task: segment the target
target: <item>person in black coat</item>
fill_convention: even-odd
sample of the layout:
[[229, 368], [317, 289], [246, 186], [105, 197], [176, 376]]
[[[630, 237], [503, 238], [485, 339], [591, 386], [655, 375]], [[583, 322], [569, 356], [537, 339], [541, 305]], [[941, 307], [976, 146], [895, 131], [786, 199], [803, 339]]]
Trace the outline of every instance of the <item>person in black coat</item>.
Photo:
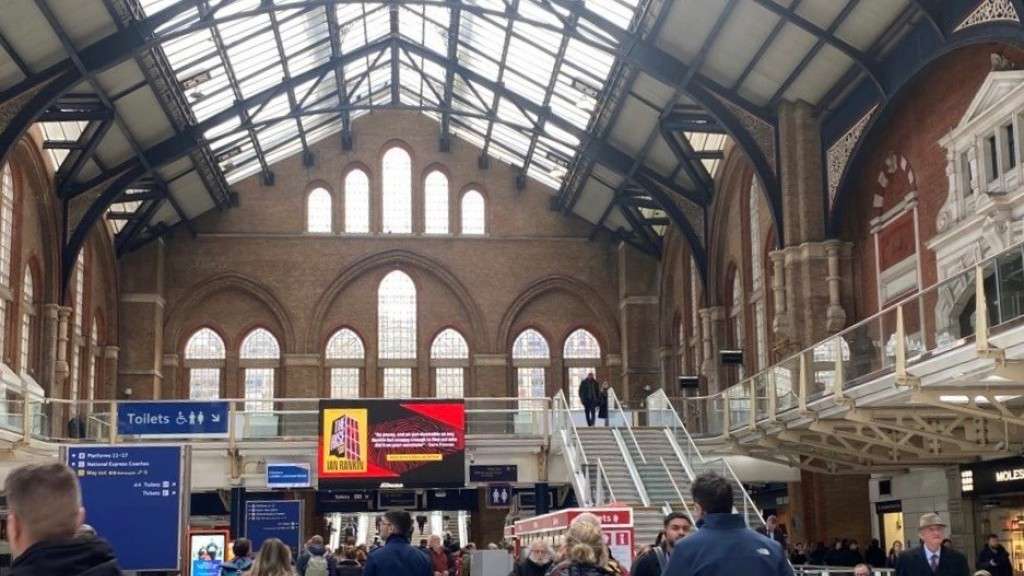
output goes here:
[[584, 408], [587, 425], [593, 428], [596, 418], [596, 413], [600, 397], [600, 386], [594, 375], [591, 371], [582, 382], [581, 380], [578, 390], [578, 395]]
[[1013, 576], [1013, 570], [1007, 550], [999, 543], [998, 537], [994, 534], [990, 534], [987, 539], [986, 545], [980, 550], [977, 560], [976, 569], [988, 571], [993, 576]]
[[881, 568], [886, 566], [886, 553], [882, 548], [878, 539], [872, 539], [864, 554], [864, 561], [871, 566]]
[[835, 539], [832, 546], [824, 556], [824, 565], [837, 567], [844, 566], [845, 559], [845, 553], [848, 543], [845, 539], [843, 540]]
[[610, 385], [607, 381], [601, 384], [598, 402], [598, 407], [597, 418], [603, 419], [605, 427], [608, 427], [609, 423], [609, 407], [608, 405]]
[[853, 567], [864, 562], [864, 559], [860, 551], [858, 543], [856, 539], [851, 539], [847, 545], [843, 555], [843, 566]]
[[895, 576], [970, 576], [970, 571], [967, 560], [962, 554], [950, 547], [943, 547], [942, 542], [945, 536], [946, 524], [937, 513], [923, 514], [919, 522], [919, 535], [923, 545], [903, 552], [898, 559], [895, 568]]
[[819, 541], [815, 546], [808, 556], [808, 560], [809, 564], [817, 566], [822, 566], [826, 564], [826, 557], [829, 551], [824, 542]]

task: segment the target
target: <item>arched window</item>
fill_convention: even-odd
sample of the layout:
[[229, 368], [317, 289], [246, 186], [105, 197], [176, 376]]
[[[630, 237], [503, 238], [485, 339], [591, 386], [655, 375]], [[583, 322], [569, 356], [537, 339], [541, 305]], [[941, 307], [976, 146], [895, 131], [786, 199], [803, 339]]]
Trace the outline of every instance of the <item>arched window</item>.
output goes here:
[[[13, 234], [14, 183], [12, 171], [9, 164], [5, 163], [0, 170], [0, 287], [6, 288], [6, 294], [11, 294], [11, 269]], [[5, 343], [5, 336], [7, 332], [7, 320], [11, 304], [9, 296], [0, 295], [0, 359], [4, 357]]]
[[363, 170], [355, 169], [346, 174], [345, 183], [344, 209], [345, 213], [345, 233], [369, 233], [369, 180], [367, 175]]
[[74, 273], [74, 285], [72, 315], [72, 332], [69, 344], [71, 351], [69, 365], [70, 391], [70, 398], [73, 402], [79, 400], [80, 396], [81, 376], [81, 360], [84, 346], [83, 335], [84, 288], [85, 266], [85, 257], [86, 251], [84, 247], [75, 262]]
[[485, 217], [485, 202], [483, 197], [477, 190], [469, 190], [463, 195], [461, 205], [461, 224], [462, 234], [467, 235], [484, 235], [486, 230]]
[[219, 399], [221, 395], [221, 376], [225, 359], [225, 344], [218, 334], [209, 328], [200, 328], [190, 337], [185, 348], [185, 367], [188, 372], [189, 392], [189, 399], [196, 400], [212, 400]]
[[88, 359], [88, 363], [86, 379], [88, 391], [88, 399], [93, 401], [96, 397], [97, 385], [97, 358], [99, 351], [99, 341], [98, 321], [94, 317], [90, 333]]
[[[731, 303], [729, 314], [731, 325], [731, 344], [733, 349], [738, 350], [743, 350], [744, 346], [744, 330], [743, 307], [744, 301], [742, 283], [739, 272], [734, 270], [732, 281]], [[736, 382], [744, 378], [744, 365], [740, 363], [737, 367], [737, 377]]]
[[406, 234], [412, 232], [411, 189], [411, 158], [405, 150], [399, 147], [393, 147], [386, 152], [383, 157], [382, 179], [382, 229], [384, 233], [399, 233]]
[[596, 374], [601, 361], [601, 353], [600, 346], [596, 338], [588, 331], [584, 329], [577, 329], [568, 336], [564, 345], [563, 358], [568, 371], [567, 385], [568, 389], [567, 394], [573, 409], [582, 409], [583, 407], [578, 395], [579, 383], [586, 378], [588, 374]]
[[378, 291], [378, 342], [379, 358], [385, 361], [381, 363], [383, 368], [383, 397], [388, 398], [407, 398], [412, 396], [412, 370], [415, 365], [417, 346], [417, 321], [416, 288], [411, 278], [403, 272], [395, 270], [389, 273], [381, 281]]
[[358, 398], [360, 394], [361, 373], [365, 364], [365, 349], [362, 339], [352, 329], [342, 328], [334, 333], [328, 341], [325, 353], [327, 370], [329, 370], [330, 398]]
[[424, 204], [425, 218], [425, 233], [430, 234], [447, 234], [449, 230], [449, 186], [447, 177], [440, 171], [435, 170], [428, 174], [425, 180]]
[[546, 397], [545, 384], [545, 375], [546, 369], [550, 364], [550, 351], [546, 338], [533, 328], [525, 330], [518, 335], [514, 342], [512, 352], [513, 364], [516, 374], [518, 398], [542, 398]]
[[307, 232], [312, 233], [332, 233], [332, 201], [330, 193], [326, 189], [317, 187], [308, 194], [307, 201]]
[[245, 412], [273, 412], [273, 405], [275, 373], [279, 363], [280, 351], [277, 339], [267, 330], [263, 328], [255, 328], [243, 340], [240, 351], [240, 366], [243, 371], [245, 407]]
[[439, 398], [464, 398], [464, 374], [469, 365], [469, 352], [468, 345], [464, 337], [456, 330], [448, 328], [436, 336], [431, 346], [430, 357], [434, 374], [435, 388], [435, 395]]
[[30, 266], [26, 266], [23, 278], [22, 293], [22, 301], [23, 305], [20, 341], [20, 369], [23, 374], [35, 374], [35, 341], [37, 312], [35, 306], [34, 283], [32, 270]]

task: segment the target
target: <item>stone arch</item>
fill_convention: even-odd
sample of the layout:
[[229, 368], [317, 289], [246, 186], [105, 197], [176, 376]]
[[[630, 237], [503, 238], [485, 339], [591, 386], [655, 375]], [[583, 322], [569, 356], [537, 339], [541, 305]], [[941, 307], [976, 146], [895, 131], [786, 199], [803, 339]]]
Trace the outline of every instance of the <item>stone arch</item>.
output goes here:
[[294, 328], [286, 309], [276, 295], [260, 283], [241, 274], [233, 272], [228, 272], [211, 277], [192, 286], [187, 295], [165, 314], [165, 332], [168, 336], [164, 341], [176, 346], [181, 342], [182, 331], [186, 326], [188, 312], [200, 303], [218, 292], [229, 290], [241, 291], [265, 305], [277, 321], [282, 330], [281, 352], [284, 354], [295, 351], [297, 343]]
[[[513, 335], [511, 330], [515, 321], [529, 304], [548, 292], [557, 291], [565, 292], [581, 300], [599, 322], [597, 333], [599, 343], [603, 339], [607, 346], [605, 354], [617, 352], [619, 348], [619, 329], [614, 312], [604, 301], [600, 294], [590, 286], [579, 280], [567, 276], [553, 275], [538, 280], [527, 287], [513, 302], [506, 311], [499, 325], [495, 349], [504, 351], [511, 348]], [[585, 324], [579, 325], [593, 330]]]
[[709, 208], [710, 219], [708, 247], [708, 271], [704, 288], [704, 292], [707, 297], [706, 306], [724, 305], [726, 292], [731, 290], [731, 285], [727, 285], [729, 262], [740, 257], [745, 264], [749, 259], [749, 254], [738, 254], [730, 255], [728, 251], [728, 237], [736, 231], [728, 225], [730, 217], [741, 224], [741, 232], [745, 234], [749, 227], [749, 211], [745, 202], [753, 175], [753, 169], [744, 153], [739, 148], [727, 148], [724, 159], [720, 164], [718, 184], [714, 200]]
[[43, 253], [39, 255], [40, 269], [33, 271], [41, 273], [35, 277], [37, 285], [37, 300], [40, 304], [58, 303], [61, 297], [59, 284], [61, 245], [59, 232], [60, 212], [54, 193], [53, 170], [49, 161], [42, 152], [42, 146], [34, 132], [30, 133], [17, 141], [8, 159], [20, 174], [23, 201], [31, 199], [38, 207], [38, 223]]
[[323, 293], [314, 308], [304, 344], [306, 351], [315, 351], [321, 342], [325, 319], [331, 306], [349, 284], [371, 271], [382, 267], [411, 268], [430, 276], [448, 288], [465, 311], [470, 320], [470, 334], [466, 335], [472, 350], [485, 351], [488, 339], [482, 311], [464, 284], [450, 271], [440, 263], [424, 256], [404, 250], [397, 249], [383, 252], [365, 257], [353, 263], [341, 272]]

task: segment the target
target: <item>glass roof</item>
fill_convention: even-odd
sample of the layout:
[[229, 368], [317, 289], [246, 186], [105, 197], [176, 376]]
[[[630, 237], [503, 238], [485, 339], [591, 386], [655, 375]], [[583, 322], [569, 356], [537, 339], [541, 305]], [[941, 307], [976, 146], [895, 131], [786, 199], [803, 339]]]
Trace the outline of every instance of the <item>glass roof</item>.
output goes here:
[[[576, 19], [561, 3], [547, 0], [507, 0], [354, 2], [343, 0], [311, 3], [304, 0], [228, 0], [210, 3], [207, 16], [218, 23], [189, 33], [182, 31], [201, 17], [197, 7], [187, 10], [156, 32], [174, 37], [161, 44], [196, 118], [200, 122], [259, 92], [288, 81], [292, 89], [207, 131], [205, 135], [229, 184], [254, 174], [275, 161], [302, 151], [305, 146], [341, 130], [344, 122], [382, 106], [418, 110], [440, 122], [448, 111], [451, 132], [500, 160], [525, 169], [530, 177], [558, 189], [581, 144], [578, 137], [538, 118], [537, 109], [547, 109], [582, 132], [588, 128], [612, 70], [618, 44], [586, 19]], [[641, 0], [585, 0], [585, 7], [625, 30], [632, 25]], [[147, 16], [182, 1], [192, 4], [192, 0], [141, 0]], [[330, 71], [297, 84], [288, 80], [326, 63]], [[450, 109], [446, 107], [446, 86], [451, 83]]]

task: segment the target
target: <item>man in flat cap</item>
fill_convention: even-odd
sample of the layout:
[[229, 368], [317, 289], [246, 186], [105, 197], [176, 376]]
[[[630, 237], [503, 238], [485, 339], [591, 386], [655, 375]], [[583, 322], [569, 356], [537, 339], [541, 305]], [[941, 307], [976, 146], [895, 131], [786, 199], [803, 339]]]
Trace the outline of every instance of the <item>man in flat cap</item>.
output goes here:
[[946, 524], [937, 513], [926, 513], [919, 520], [919, 535], [922, 545], [903, 552], [898, 558], [895, 569], [896, 576], [971, 576], [966, 557], [949, 547], [943, 548], [942, 543], [945, 537]]

